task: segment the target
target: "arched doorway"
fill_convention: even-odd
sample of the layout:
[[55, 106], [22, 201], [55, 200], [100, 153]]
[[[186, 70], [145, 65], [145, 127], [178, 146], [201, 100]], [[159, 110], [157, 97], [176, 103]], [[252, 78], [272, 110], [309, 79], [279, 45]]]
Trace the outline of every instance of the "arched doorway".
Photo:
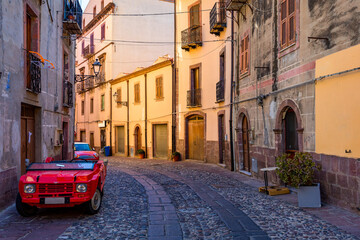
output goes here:
[[139, 126], [138, 125], [135, 129], [134, 134], [134, 141], [135, 151], [135, 155], [138, 155], [137, 151], [140, 149], [141, 149], [141, 131]]
[[193, 115], [188, 118], [187, 119], [187, 158], [191, 159], [200, 160], [204, 160], [204, 117], [199, 115]]
[[285, 153], [289, 153], [292, 157], [295, 153], [295, 152], [299, 151], [298, 139], [296, 114], [295, 114], [294, 110], [290, 107], [289, 107], [285, 110], [284, 114], [285, 116], [282, 122], [282, 130], [284, 139]]
[[243, 170], [250, 172], [251, 168], [250, 156], [249, 151], [249, 130], [247, 117], [244, 114], [242, 122], [242, 137], [243, 155]]

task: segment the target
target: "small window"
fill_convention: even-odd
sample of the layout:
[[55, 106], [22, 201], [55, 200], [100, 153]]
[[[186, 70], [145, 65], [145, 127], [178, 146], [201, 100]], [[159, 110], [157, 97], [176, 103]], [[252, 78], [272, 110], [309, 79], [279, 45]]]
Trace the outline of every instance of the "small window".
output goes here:
[[156, 80], [156, 99], [162, 99], [164, 97], [163, 94], [163, 78], [161, 77], [157, 77]]
[[103, 95], [105, 94], [101, 95], [101, 111], [104, 111], [105, 109], [105, 95]]
[[82, 44], [82, 55], [84, 55], [85, 41], [83, 39]]
[[104, 7], [104, 0], [101, 0], [101, 11]]
[[117, 99], [116, 97], [117, 106], [120, 107], [122, 106], [121, 101], [122, 96], [121, 95], [121, 88], [120, 88], [118, 89], [117, 90]]
[[246, 35], [241, 41], [241, 46], [240, 63], [240, 72], [243, 73], [248, 72], [249, 68], [249, 35]]
[[101, 25], [101, 40], [104, 40], [105, 38], [105, 23]]
[[138, 83], [134, 85], [134, 102], [136, 103], [140, 103], [140, 84]]
[[84, 115], [84, 109], [85, 103], [83, 99], [81, 102], [81, 115]]
[[91, 33], [90, 36], [90, 53], [93, 54], [94, 52], [94, 33]]
[[83, 24], [82, 28], [86, 27], [85, 26], [85, 19], [83, 19]]
[[96, 6], [94, 6], [93, 11], [93, 18], [95, 18], [96, 14]]
[[94, 100], [92, 97], [90, 100], [90, 113], [93, 113], [94, 109]]
[[284, 48], [294, 43], [295, 42], [296, 22], [296, 5], [295, 0], [282, 0], [280, 7], [280, 42], [281, 48]]

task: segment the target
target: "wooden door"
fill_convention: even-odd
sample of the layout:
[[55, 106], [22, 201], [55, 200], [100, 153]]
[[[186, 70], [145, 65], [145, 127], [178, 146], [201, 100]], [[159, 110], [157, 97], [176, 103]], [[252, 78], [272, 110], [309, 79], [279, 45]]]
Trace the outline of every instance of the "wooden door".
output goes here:
[[22, 105], [21, 112], [21, 173], [24, 174], [26, 170], [26, 164], [25, 166], [26, 159], [28, 159], [30, 164], [31, 163], [35, 162], [35, 111], [34, 107], [33, 107], [26, 105]]
[[106, 131], [105, 129], [101, 129], [100, 134], [100, 139], [101, 149], [103, 149], [106, 145]]
[[196, 116], [189, 119], [188, 124], [188, 159], [204, 160], [204, 121], [203, 117], [199, 116]]
[[86, 142], [86, 131], [80, 131], [80, 142]]
[[135, 155], [138, 155], [137, 151], [140, 149], [141, 149], [141, 132], [139, 127], [136, 127], [135, 130], [134, 135], [134, 139], [135, 143], [134, 141], [135, 149]]
[[248, 138], [249, 140], [248, 128], [248, 124], [246, 116], [244, 116], [242, 123], [242, 137], [243, 143], [242, 141], [243, 147], [243, 156], [244, 170], [250, 172], [251, 169], [251, 165], [249, 153], [249, 145]]
[[167, 128], [167, 124], [156, 124], [158, 125], [154, 125], [154, 157], [161, 158], [167, 158], [168, 148], [168, 139]]
[[218, 134], [219, 152], [219, 163], [222, 164], [224, 163], [225, 149], [225, 132], [224, 119], [224, 115], [219, 115], [218, 118]]
[[94, 133], [92, 132], [90, 132], [90, 145], [92, 149], [95, 147], [94, 144]]
[[117, 152], [120, 153], [125, 154], [125, 133], [124, 126], [118, 126], [120, 127], [116, 127], [117, 143]]
[[62, 159], [64, 160], [68, 160], [68, 141], [69, 143], [68, 136], [68, 124], [67, 122], [63, 122], [63, 137], [62, 154]]

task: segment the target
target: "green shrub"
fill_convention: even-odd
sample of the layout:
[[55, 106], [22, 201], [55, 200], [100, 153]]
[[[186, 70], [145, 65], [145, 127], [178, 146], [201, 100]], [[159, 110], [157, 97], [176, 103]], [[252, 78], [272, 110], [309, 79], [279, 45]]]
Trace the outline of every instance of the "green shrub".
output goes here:
[[145, 151], [142, 149], [138, 149], [137, 152], [139, 154], [145, 154]]
[[315, 170], [321, 170], [321, 165], [315, 163], [312, 158], [311, 154], [302, 152], [296, 152], [293, 158], [290, 157], [290, 154], [284, 154], [276, 158], [276, 165], [278, 168], [276, 172], [280, 179], [287, 185], [298, 188], [300, 185], [309, 186], [313, 185], [314, 176]]

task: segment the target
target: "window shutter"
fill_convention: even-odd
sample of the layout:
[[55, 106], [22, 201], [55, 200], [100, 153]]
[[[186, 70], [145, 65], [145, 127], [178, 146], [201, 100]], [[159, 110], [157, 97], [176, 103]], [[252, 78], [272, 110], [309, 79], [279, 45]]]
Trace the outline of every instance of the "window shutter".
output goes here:
[[121, 89], [117, 89], [117, 102], [120, 102], [121, 100]]
[[159, 88], [160, 91], [160, 96], [162, 99], [163, 95], [163, 79], [161, 76], [160, 81], [160, 85], [159, 83], [160, 87], [159, 86], [160, 90]]
[[281, 17], [280, 15], [281, 23], [281, 46], [285, 46], [287, 43], [287, 36], [286, 38], [287, 32], [287, 26], [286, 28], [287, 22], [287, 0], [286, 0], [281, 3]]
[[82, 55], [84, 55], [84, 53], [85, 43], [83, 39], [82, 44]]
[[288, 24], [289, 30], [288, 28], [289, 33], [288, 37], [289, 43], [290, 43], [294, 42], [295, 38], [295, 0], [288, 0]]
[[105, 38], [105, 22], [101, 27], [101, 40], [104, 40]]
[[200, 8], [199, 4], [197, 5], [196, 5], [190, 8], [190, 26], [193, 27], [191, 26], [196, 26], [200, 25], [200, 20], [199, 16], [200, 16], [199, 12]]

